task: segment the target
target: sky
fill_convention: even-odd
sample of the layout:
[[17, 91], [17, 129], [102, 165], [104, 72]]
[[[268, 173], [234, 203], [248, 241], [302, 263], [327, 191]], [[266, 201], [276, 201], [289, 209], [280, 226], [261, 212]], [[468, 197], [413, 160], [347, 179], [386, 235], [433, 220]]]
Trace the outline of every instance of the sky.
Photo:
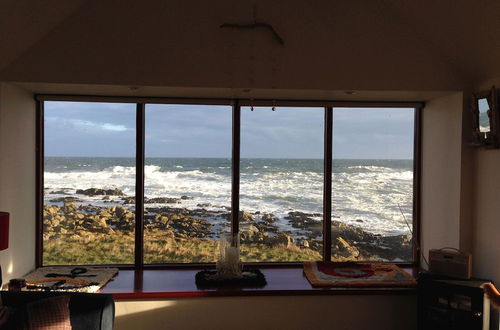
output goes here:
[[[135, 157], [135, 104], [78, 102], [52, 102], [45, 102], [45, 156], [70, 157]], [[200, 157], [231, 158], [231, 106], [189, 105], [146, 105], [146, 157]], [[251, 112], [249, 107], [241, 107], [241, 158], [323, 158], [324, 108], [305, 108], [277, 107], [275, 112], [269, 107], [256, 107]], [[411, 159], [413, 155], [413, 109], [382, 109], [334, 108], [333, 158], [376, 159]]]

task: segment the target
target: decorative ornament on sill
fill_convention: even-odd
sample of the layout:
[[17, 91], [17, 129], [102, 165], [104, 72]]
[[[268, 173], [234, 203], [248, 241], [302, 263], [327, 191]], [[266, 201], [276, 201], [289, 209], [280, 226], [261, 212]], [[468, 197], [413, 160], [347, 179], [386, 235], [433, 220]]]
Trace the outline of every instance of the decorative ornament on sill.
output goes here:
[[229, 279], [242, 278], [242, 263], [240, 262], [239, 245], [239, 234], [232, 235], [231, 233], [221, 233], [218, 245], [216, 266], [217, 274], [217, 279]]

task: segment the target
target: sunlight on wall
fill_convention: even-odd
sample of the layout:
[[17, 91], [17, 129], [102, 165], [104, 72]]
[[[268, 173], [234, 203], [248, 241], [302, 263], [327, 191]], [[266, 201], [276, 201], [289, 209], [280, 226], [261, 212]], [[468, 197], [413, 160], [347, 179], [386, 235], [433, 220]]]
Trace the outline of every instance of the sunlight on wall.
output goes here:
[[14, 264], [12, 260], [11, 260], [7, 268], [7, 273], [10, 274], [12, 273], [14, 268]]
[[121, 316], [129, 315], [146, 312], [152, 311], [172, 306], [176, 304], [176, 301], [142, 301], [139, 303], [135, 301], [116, 301], [116, 310], [115, 315], [117, 319]]
[[0, 161], [0, 209], [10, 213], [10, 238], [9, 247], [1, 257], [3, 280], [6, 281], [14, 277], [21, 277], [33, 269], [35, 265], [35, 242], [34, 238], [35, 232], [35, 189], [35, 103], [32, 94], [13, 85], [0, 82], [0, 153], [3, 157]]
[[12, 277], [13, 279], [13, 273], [15, 268], [14, 263], [11, 252], [10, 253], [7, 249], [6, 251], [0, 252], [0, 265], [2, 272], [2, 284], [6, 284]]
[[[253, 296], [237, 297], [205, 297], [170, 300], [148, 300], [124, 301], [119, 300], [115, 302], [116, 310], [115, 329], [120, 330], [151, 329], [170, 329], [199, 330], [237, 328], [241, 330], [266, 329], [283, 329], [292, 330], [315, 329], [333, 329], [337, 330], [356, 329], [384, 330], [395, 329], [416, 330], [417, 304], [416, 295], [392, 295], [388, 296], [374, 295], [338, 295], [334, 296], [273, 296], [257, 297]], [[364, 317], [359, 317], [361, 312]]]

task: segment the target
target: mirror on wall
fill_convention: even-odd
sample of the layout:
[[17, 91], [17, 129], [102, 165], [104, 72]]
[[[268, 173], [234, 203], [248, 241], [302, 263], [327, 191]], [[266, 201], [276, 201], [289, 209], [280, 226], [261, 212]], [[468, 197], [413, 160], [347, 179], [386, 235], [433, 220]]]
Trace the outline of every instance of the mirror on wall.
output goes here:
[[500, 148], [500, 115], [498, 105], [498, 99], [496, 87], [492, 87], [489, 91], [476, 93], [473, 94], [472, 104], [471, 108], [473, 115], [473, 144], [479, 146], [485, 146], [495, 148]]

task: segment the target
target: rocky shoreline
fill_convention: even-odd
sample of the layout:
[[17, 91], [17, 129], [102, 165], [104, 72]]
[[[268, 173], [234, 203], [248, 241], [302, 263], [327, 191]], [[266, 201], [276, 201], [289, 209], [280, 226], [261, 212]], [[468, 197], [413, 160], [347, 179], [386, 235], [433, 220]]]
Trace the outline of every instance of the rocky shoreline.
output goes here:
[[[49, 199], [44, 207], [43, 236], [45, 242], [69, 239], [77, 241], [93, 241], [100, 235], [130, 235], [132, 240], [135, 223], [135, 216], [133, 209], [135, 201], [133, 197], [126, 196], [118, 189], [108, 190], [91, 188], [84, 190], [78, 190], [76, 195]], [[203, 239], [216, 241], [220, 230], [230, 230], [230, 209], [226, 207], [216, 206], [200, 202], [194, 210], [179, 206], [182, 200], [193, 199], [189, 196], [180, 196], [179, 198], [159, 197], [145, 200], [145, 233], [161, 233], [164, 237], [175, 240], [190, 240]], [[283, 248], [298, 251], [322, 253], [322, 222], [317, 220], [322, 215], [299, 212], [289, 212], [283, 220], [270, 213], [240, 211], [240, 237], [242, 245], [263, 246], [267, 248]], [[383, 236], [367, 232], [360, 227], [345, 224], [339, 221], [332, 221], [332, 260], [360, 260], [405, 261], [412, 259], [412, 244], [410, 235]], [[101, 202], [113, 204], [109, 206], [99, 206], [83, 203], [83, 196], [103, 196]], [[283, 229], [282, 223], [287, 223], [289, 229]]]

